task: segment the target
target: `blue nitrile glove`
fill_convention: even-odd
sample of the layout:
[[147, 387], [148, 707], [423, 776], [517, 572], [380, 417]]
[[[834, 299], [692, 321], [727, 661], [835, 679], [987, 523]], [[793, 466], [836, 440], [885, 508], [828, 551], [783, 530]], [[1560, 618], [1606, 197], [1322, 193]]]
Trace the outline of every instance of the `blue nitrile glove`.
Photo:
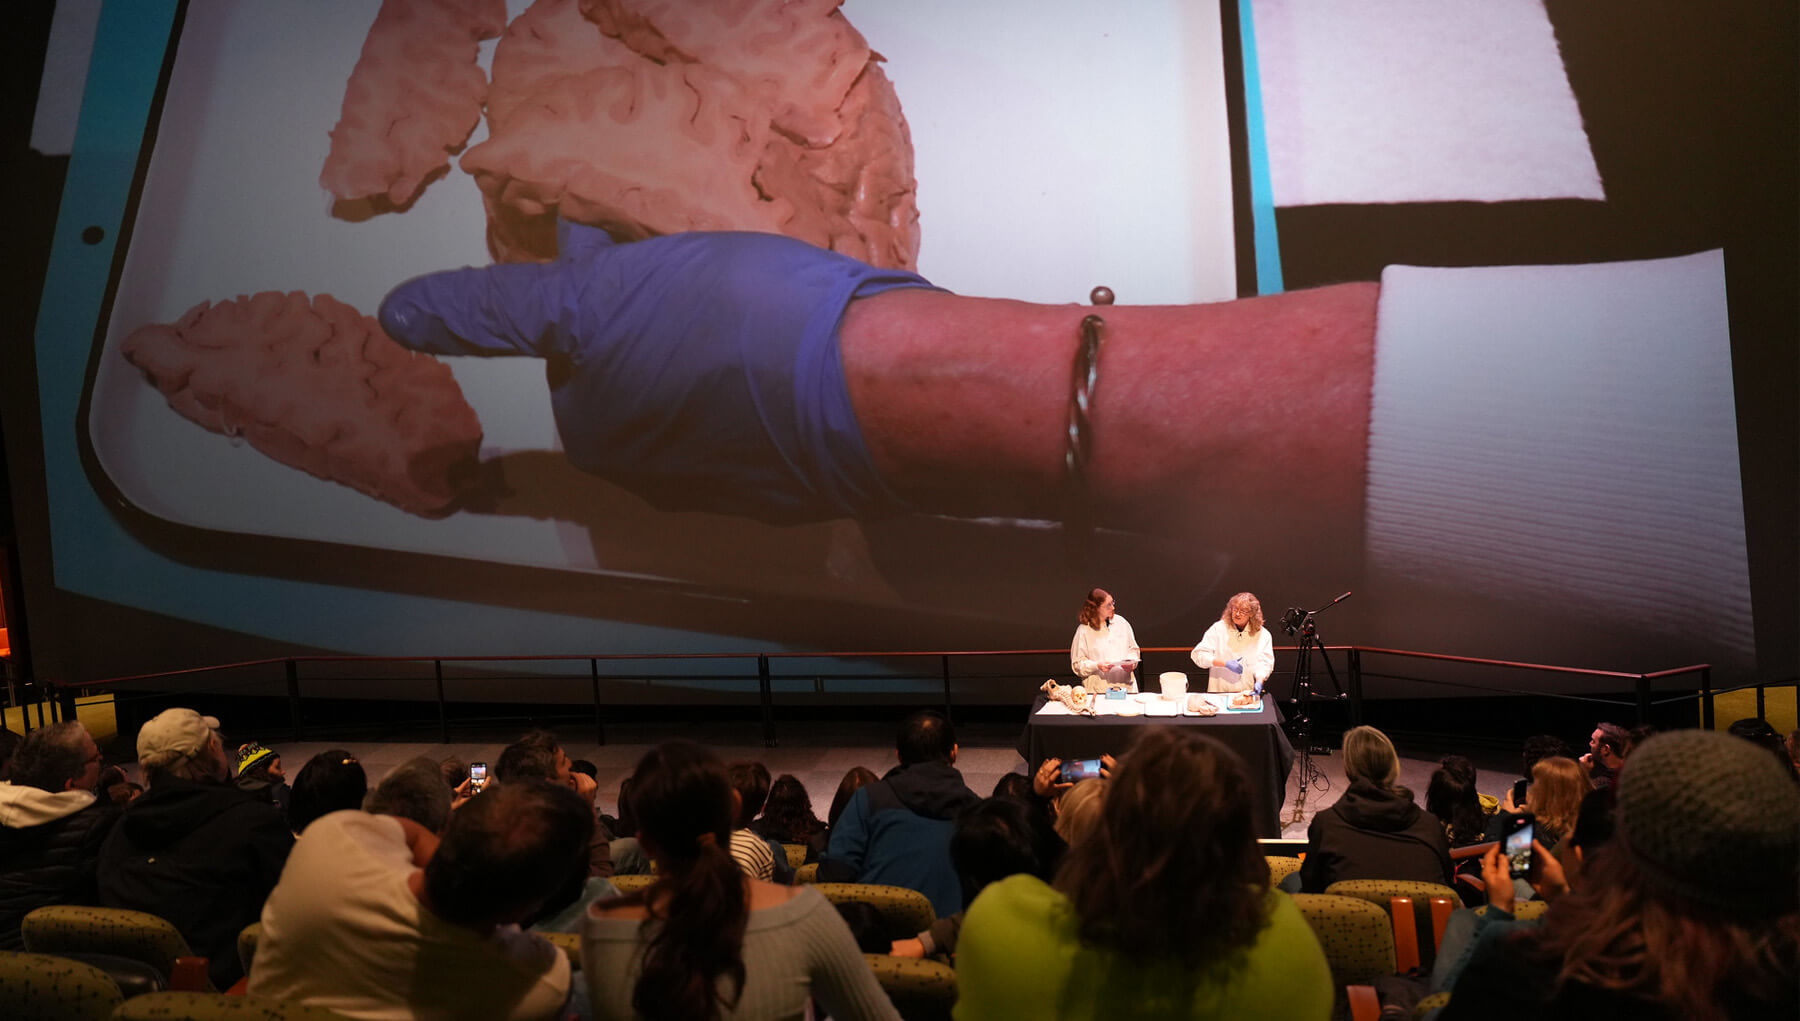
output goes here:
[[1225, 664], [1226, 668], [1234, 673], [1241, 674], [1243, 671], [1243, 666], [1241, 658], [1234, 658]]
[[618, 245], [602, 230], [559, 220], [559, 259], [547, 264], [506, 264], [428, 274], [398, 286], [383, 300], [378, 317], [389, 335], [408, 348], [443, 355], [531, 355], [544, 358], [557, 427], [567, 456], [575, 466], [626, 487], [663, 509], [717, 511], [784, 524], [904, 509], [876, 473], [851, 405], [836, 334], [849, 301], [898, 288], [933, 286], [915, 273], [877, 268], [784, 236], [755, 233], [683, 233]]
[[1263, 694], [1264, 681], [1259, 680], [1254, 683], [1253, 688], [1254, 694], [1260, 698]]

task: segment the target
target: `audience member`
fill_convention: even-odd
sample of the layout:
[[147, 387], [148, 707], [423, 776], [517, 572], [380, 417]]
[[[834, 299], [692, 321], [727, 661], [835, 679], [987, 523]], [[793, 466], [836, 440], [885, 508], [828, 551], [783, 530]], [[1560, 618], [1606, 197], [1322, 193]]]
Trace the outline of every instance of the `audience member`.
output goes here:
[[595, 786], [597, 791], [598, 765], [592, 761], [585, 759], [571, 759], [569, 768], [572, 774], [578, 773], [596, 781]]
[[470, 772], [468, 764], [460, 758], [452, 756], [441, 760], [439, 764], [440, 774], [447, 788], [454, 792], [469, 780]]
[[23, 740], [22, 736], [6, 727], [0, 725], [0, 780], [6, 779], [8, 775], [8, 765], [12, 756]]
[[1617, 723], [1603, 722], [1598, 724], [1589, 739], [1589, 751], [1580, 758], [1580, 763], [1589, 773], [1595, 789], [1611, 790], [1616, 780], [1619, 768], [1623, 764], [1629, 740], [1629, 732]]
[[991, 797], [1012, 797], [1028, 802], [1036, 797], [1031, 777], [1021, 773], [1009, 772], [1001, 776], [997, 781], [991, 793]]
[[1098, 823], [1109, 781], [1100, 777], [1078, 782], [1058, 800], [1054, 827], [1057, 834], [1069, 846], [1074, 846], [1087, 837]]
[[779, 844], [795, 844], [807, 847], [805, 861], [810, 862], [817, 860], [825, 845], [826, 824], [815, 815], [809, 794], [804, 785], [793, 774], [782, 774], [773, 781], [761, 817], [751, 823], [752, 829], [766, 839]]
[[609, 877], [618, 873], [611, 852], [612, 835], [601, 823], [594, 801], [597, 785], [593, 778], [571, 770], [570, 761], [554, 734], [546, 730], [532, 730], [504, 749], [495, 764], [493, 777], [500, 784], [527, 779], [541, 780], [568, 787], [589, 806], [594, 824], [590, 837], [589, 858], [589, 876]]
[[[970, 904], [989, 884], [1016, 874], [1030, 874], [1047, 882], [1052, 878], [1066, 846], [1059, 836], [1039, 829], [1031, 805], [1020, 799], [1000, 794], [977, 803], [959, 812], [951, 842], [951, 857], [958, 874], [965, 904]], [[932, 925], [914, 938], [894, 941], [883, 950], [897, 957], [953, 956], [966, 911], [936, 919]], [[1089, 802], [1098, 808], [1098, 800]]]
[[[518, 927], [585, 870], [585, 852], [593, 822], [591, 809], [564, 785], [516, 777], [469, 801], [452, 815], [441, 839], [411, 819], [352, 811], [335, 812], [316, 821], [301, 836], [279, 884], [269, 898], [249, 989], [250, 994], [296, 1000], [358, 1018], [554, 1019], [563, 1017], [571, 988], [571, 966], [563, 951]], [[422, 769], [404, 774], [444, 789], [435, 767], [426, 759]]]
[[451, 792], [444, 784], [439, 764], [427, 757], [421, 756], [407, 761], [389, 772], [364, 798], [362, 810], [369, 813], [407, 819], [418, 824], [432, 834], [440, 834], [448, 823], [451, 813]]
[[1596, 854], [1573, 889], [1553, 901], [1540, 927], [1483, 944], [1458, 979], [1441, 1019], [1547, 1017], [1754, 1020], [1794, 1016], [1800, 993], [1800, 803], [1785, 772], [1766, 753], [1730, 736], [1706, 731], [1686, 730], [1652, 736], [1634, 753], [1618, 779], [1615, 837]]
[[1627, 758], [1634, 752], [1636, 748], [1658, 732], [1658, 728], [1651, 724], [1646, 723], [1632, 727], [1628, 732], [1625, 753]]
[[287, 819], [293, 832], [298, 835], [315, 819], [335, 811], [360, 808], [367, 793], [367, 776], [360, 762], [351, 752], [341, 749], [330, 749], [315, 755], [304, 764], [296, 777], [288, 801]]
[[79, 722], [69, 721], [42, 727], [24, 738], [10, 759], [10, 780], [0, 781], [0, 950], [21, 951], [20, 922], [28, 912], [50, 904], [92, 904], [97, 902], [96, 869], [101, 847], [120, 812], [108, 799], [97, 799], [95, 791], [100, 774], [101, 754], [91, 735]]
[[291, 789], [288, 785], [279, 754], [261, 744], [253, 742], [238, 747], [233, 782], [238, 787], [267, 800], [286, 815]]
[[959, 883], [948, 853], [956, 812], [980, 799], [968, 788], [954, 765], [958, 750], [951, 724], [938, 712], [926, 710], [908, 717], [898, 730], [897, 749], [900, 764], [880, 780], [856, 791], [832, 829], [819, 869], [819, 880], [897, 885], [924, 893], [940, 917], [963, 909]]
[[873, 771], [863, 766], [854, 766], [845, 773], [835, 793], [826, 818], [828, 837], [831, 828], [835, 827], [854, 794], [863, 787], [875, 783], [879, 779]]
[[143, 793], [144, 787], [140, 784], [131, 781], [123, 768], [114, 764], [103, 769], [95, 789], [96, 796], [122, 808]]
[[620, 782], [617, 799], [618, 811], [617, 816], [602, 815], [600, 819], [616, 839], [636, 837], [637, 827], [635, 816], [631, 810], [629, 800], [633, 777], [626, 775]]
[[1789, 733], [1785, 742], [1785, 746], [1790, 759], [1790, 763], [1800, 772], [1800, 729], [1795, 729]]
[[1477, 787], [1478, 772], [1469, 759], [1459, 755], [1447, 755], [1441, 759], [1428, 784], [1425, 809], [1442, 824], [1452, 847], [1471, 845], [1483, 841], [1487, 822]]
[[1051, 886], [1030, 875], [1016, 875], [990, 885], [970, 908], [958, 942], [956, 1017], [965, 1021], [995, 1017], [1328, 1018], [1333, 1004], [1332, 978], [1321, 948], [1291, 897], [1270, 889], [1268, 868], [1254, 835], [1248, 771], [1240, 758], [1220, 743], [1185, 728], [1145, 728], [1111, 777], [1099, 824], [1088, 839], [1069, 848]]
[[1588, 774], [1577, 761], [1559, 756], [1542, 759], [1533, 768], [1532, 784], [1528, 787], [1524, 806], [1515, 804], [1511, 790], [1507, 793], [1486, 834], [1486, 839], [1497, 840], [1505, 834], [1511, 819], [1523, 812], [1529, 812], [1535, 817], [1535, 837], [1547, 847], [1555, 849], [1574, 827], [1584, 798], [1595, 789]]
[[1800, 774], [1796, 774], [1793, 761], [1783, 740], [1771, 724], [1758, 716], [1738, 720], [1729, 725], [1727, 732], [1731, 735], [1751, 742], [1767, 749], [1788, 772], [1791, 779], [1800, 779]]
[[1418, 808], [1410, 791], [1397, 785], [1400, 760], [1388, 736], [1373, 727], [1357, 726], [1345, 734], [1342, 746], [1345, 773], [1350, 785], [1337, 802], [1317, 813], [1309, 824], [1307, 855], [1298, 874], [1302, 891], [1321, 894], [1333, 882], [1351, 879], [1398, 879], [1450, 884], [1454, 879], [1447, 835], [1437, 819]]
[[590, 907], [582, 935], [582, 968], [596, 1019], [801, 1018], [814, 996], [832, 1017], [844, 1021], [898, 1016], [875, 980], [842, 917], [816, 889], [769, 884], [744, 875], [729, 854], [729, 837], [736, 815], [733, 793], [724, 765], [711, 752], [691, 742], [670, 741], [649, 752], [637, 765], [631, 800], [639, 821], [641, 840], [656, 859], [658, 879], [647, 889]]
[[216, 731], [218, 720], [181, 707], [164, 711], [141, 726], [137, 739], [138, 763], [150, 787], [126, 808], [102, 847], [98, 867], [99, 900], [103, 905], [145, 911], [171, 921], [196, 953], [208, 957], [211, 982], [221, 990], [229, 988], [242, 974], [236, 943], [238, 932], [259, 918], [264, 901], [280, 875], [294, 841], [286, 821], [273, 806], [229, 784], [231, 766]]
[[735, 796], [737, 807], [729, 843], [730, 853], [747, 875], [754, 879], [770, 881], [775, 879], [777, 856], [786, 870], [785, 851], [751, 830], [750, 823], [761, 812], [771, 786], [770, 772], [761, 762], [741, 761], [727, 765], [727, 775]]

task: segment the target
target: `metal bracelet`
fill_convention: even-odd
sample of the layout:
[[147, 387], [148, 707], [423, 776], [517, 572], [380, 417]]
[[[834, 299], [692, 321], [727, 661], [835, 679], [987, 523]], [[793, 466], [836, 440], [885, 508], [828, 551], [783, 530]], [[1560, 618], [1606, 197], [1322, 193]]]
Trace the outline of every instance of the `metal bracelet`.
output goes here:
[[[1087, 473], [1092, 454], [1091, 412], [1098, 379], [1099, 354], [1104, 339], [1105, 321], [1100, 315], [1089, 314], [1081, 320], [1078, 330], [1078, 344], [1073, 362], [1071, 394], [1066, 432], [1064, 533], [1071, 561], [1078, 564], [1091, 539], [1094, 527], [1087, 491]], [[1113, 292], [1102, 285], [1093, 289], [1089, 298], [1095, 306], [1110, 306], [1114, 299]]]

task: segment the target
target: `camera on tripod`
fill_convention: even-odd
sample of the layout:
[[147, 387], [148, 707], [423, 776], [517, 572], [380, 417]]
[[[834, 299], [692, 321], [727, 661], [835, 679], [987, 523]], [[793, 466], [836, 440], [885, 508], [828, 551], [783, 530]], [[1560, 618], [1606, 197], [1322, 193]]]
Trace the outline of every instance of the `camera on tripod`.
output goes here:
[[1284, 613], [1281, 619], [1281, 625], [1285, 633], [1290, 636], [1296, 635], [1310, 615], [1306, 610], [1296, 607], [1290, 607]]

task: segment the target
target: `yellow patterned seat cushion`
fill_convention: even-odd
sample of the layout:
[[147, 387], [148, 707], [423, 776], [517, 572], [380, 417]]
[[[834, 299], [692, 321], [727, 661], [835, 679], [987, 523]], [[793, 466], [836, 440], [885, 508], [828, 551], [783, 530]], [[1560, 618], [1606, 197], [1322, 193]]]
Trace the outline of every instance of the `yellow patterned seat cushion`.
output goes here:
[[861, 902], [870, 904], [880, 912], [890, 939], [910, 938], [929, 928], [936, 918], [929, 900], [921, 892], [901, 887], [876, 884], [842, 883], [816, 883], [814, 887], [835, 904], [847, 902]]
[[344, 1016], [329, 1010], [292, 1001], [255, 996], [232, 996], [215, 993], [161, 992], [132, 998], [123, 1003], [112, 1016], [117, 1021], [276, 1021], [343, 1021]]
[[100, 1021], [110, 1017], [123, 998], [118, 987], [104, 971], [89, 964], [45, 954], [0, 952], [0, 1012], [10, 1021]]
[[1334, 986], [1341, 991], [1347, 985], [1371, 984], [1376, 977], [1395, 973], [1395, 952], [1391, 922], [1387, 911], [1363, 899], [1325, 894], [1295, 894], [1292, 899], [1305, 917], [1324, 951], [1332, 973]]
[[27, 914], [21, 924], [21, 934], [26, 950], [37, 953], [98, 953], [111, 954], [145, 962], [161, 970], [166, 978], [173, 975], [175, 958], [192, 956], [193, 952], [173, 924], [154, 914], [124, 909], [57, 905], [37, 909]]
[[1300, 858], [1287, 856], [1264, 856], [1270, 870], [1271, 884], [1278, 884], [1289, 875], [1299, 870], [1302, 863]]
[[926, 959], [900, 958], [884, 955], [866, 954], [865, 958], [883, 990], [901, 1013], [909, 1017], [938, 1012], [946, 1014], [956, 1001], [957, 993], [956, 975], [953, 968], [942, 962]]

